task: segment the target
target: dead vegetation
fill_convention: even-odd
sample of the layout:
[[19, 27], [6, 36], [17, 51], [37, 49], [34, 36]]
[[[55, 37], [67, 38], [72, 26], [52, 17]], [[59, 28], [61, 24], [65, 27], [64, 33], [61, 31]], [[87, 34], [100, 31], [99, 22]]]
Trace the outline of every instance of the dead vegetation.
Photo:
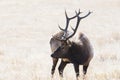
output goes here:
[[[72, 13], [67, 15], [72, 15], [74, 10], [76, 10], [80, 8], [84, 12], [89, 10], [93, 11], [93, 14], [88, 18], [84, 21], [81, 21], [78, 31], [84, 33], [88, 36], [92, 43], [94, 48], [95, 55], [92, 61], [91, 62], [89, 69], [88, 68], [87, 80], [120, 80], [120, 25], [120, 17], [119, 19], [120, 11], [120, 5], [118, 5], [120, 1], [118, 0], [94, 0], [87, 2], [85, 1], [87, 0], [76, 0], [72, 1], [68, 0], [51, 0], [53, 1], [47, 0], [1, 0], [0, 3], [0, 80], [51, 80], [50, 70], [51, 70], [52, 61], [50, 55], [51, 55], [49, 43], [49, 40], [54, 33], [58, 31], [57, 24], [59, 23], [63, 28], [65, 22], [64, 17], [64, 12], [65, 8], [68, 12]], [[66, 66], [64, 73], [64, 80], [75, 80], [75, 74], [72, 66], [71, 64]], [[53, 80], [59, 80], [59, 75], [58, 77], [57, 71]], [[81, 68], [80, 73], [82, 73], [82, 69]], [[79, 78], [82, 78], [82, 74], [80, 75], [81, 77]]]

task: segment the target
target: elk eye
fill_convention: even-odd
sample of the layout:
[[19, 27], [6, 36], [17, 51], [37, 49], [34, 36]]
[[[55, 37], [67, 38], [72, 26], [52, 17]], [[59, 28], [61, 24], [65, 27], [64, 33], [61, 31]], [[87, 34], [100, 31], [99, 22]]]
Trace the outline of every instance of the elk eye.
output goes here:
[[61, 49], [64, 49], [64, 46], [61, 46]]

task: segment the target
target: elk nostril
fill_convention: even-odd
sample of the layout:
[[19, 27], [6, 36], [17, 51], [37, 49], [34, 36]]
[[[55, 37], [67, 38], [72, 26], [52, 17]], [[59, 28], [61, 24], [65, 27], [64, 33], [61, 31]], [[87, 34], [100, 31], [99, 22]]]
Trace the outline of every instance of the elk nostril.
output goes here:
[[55, 57], [57, 56], [53, 53], [52, 55], [51, 53], [51, 57], [57, 58]]
[[54, 57], [52, 53], [51, 56], [52, 57]]

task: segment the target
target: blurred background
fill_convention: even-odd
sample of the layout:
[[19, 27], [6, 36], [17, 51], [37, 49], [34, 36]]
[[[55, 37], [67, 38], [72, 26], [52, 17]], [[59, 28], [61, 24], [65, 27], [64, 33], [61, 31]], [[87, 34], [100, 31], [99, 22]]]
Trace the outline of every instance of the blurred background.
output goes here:
[[[79, 10], [80, 9], [83, 13], [80, 15], [82, 16], [88, 13], [88, 11], [92, 11], [93, 13], [88, 17], [82, 20], [81, 21], [78, 29], [76, 35], [77, 37], [77, 33], [82, 32], [87, 35], [87, 36], [90, 40], [93, 46], [94, 50], [94, 57], [88, 69], [87, 78], [87, 80], [120, 80], [120, 16], [120, 0], [66, 0], [0, 0], [0, 80], [51, 80], [51, 76], [50, 73], [52, 65], [51, 52], [49, 43], [50, 39], [53, 35], [59, 31], [58, 24], [60, 24], [64, 29], [65, 25], [65, 13], [64, 15], [65, 9], [67, 12], [69, 17], [75, 14], [75, 10]], [[64, 79], [67, 80], [75, 80], [75, 73], [72, 64], [68, 64], [64, 72]], [[57, 69], [56, 70], [54, 80], [59, 80], [59, 77]], [[70, 24], [74, 27], [75, 23], [75, 20], [74, 22]], [[81, 78], [82, 76], [82, 67], [80, 67], [81, 71]], [[58, 63], [57, 67], [60, 64]]]

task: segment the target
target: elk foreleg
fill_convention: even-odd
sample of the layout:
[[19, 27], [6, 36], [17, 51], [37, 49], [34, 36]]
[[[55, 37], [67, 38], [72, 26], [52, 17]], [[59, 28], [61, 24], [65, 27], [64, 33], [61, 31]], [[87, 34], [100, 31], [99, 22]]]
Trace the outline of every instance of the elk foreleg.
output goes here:
[[52, 78], [53, 77], [55, 70], [58, 60], [58, 58], [51, 58], [53, 59], [53, 63], [51, 71]]
[[64, 62], [62, 59], [59, 67], [59, 69], [58, 67], [60, 77], [63, 77], [63, 72], [65, 67], [67, 63], [68, 62]]
[[79, 79], [79, 64], [74, 64], [74, 69], [76, 73], [76, 76], [77, 80]]

